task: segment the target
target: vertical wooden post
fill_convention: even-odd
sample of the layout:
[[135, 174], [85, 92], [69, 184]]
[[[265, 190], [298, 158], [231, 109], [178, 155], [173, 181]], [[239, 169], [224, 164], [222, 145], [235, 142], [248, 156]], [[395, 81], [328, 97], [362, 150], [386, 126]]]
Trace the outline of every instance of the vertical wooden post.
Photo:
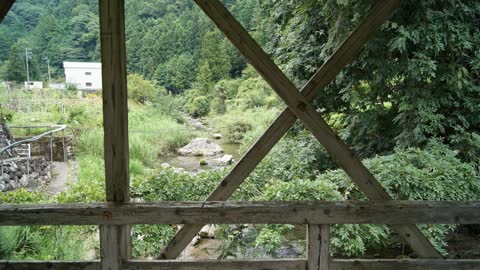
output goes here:
[[308, 227], [307, 234], [308, 244], [307, 242], [308, 255], [307, 270], [329, 270], [329, 263], [330, 255], [329, 257], [330, 241], [330, 225], [323, 225], [309, 224]]
[[[102, 69], [103, 103], [105, 166], [106, 198], [108, 202], [128, 202], [130, 198], [129, 177], [128, 167], [129, 163], [128, 148], [128, 120], [126, 62], [124, 0], [99, 0], [99, 8]], [[100, 226], [100, 233], [102, 270], [116, 270], [122, 268], [122, 261], [127, 260], [131, 257], [130, 226]]]
[[6, 15], [13, 5], [15, 1], [16, 0], [5, 0], [0, 2], [0, 23], [1, 23]]

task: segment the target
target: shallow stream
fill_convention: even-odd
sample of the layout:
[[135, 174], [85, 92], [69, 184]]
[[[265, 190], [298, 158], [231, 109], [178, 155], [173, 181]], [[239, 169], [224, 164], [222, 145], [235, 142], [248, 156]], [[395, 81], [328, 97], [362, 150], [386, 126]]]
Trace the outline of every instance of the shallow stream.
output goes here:
[[212, 142], [219, 144], [223, 149], [224, 153], [220, 155], [207, 157], [205, 156], [187, 156], [175, 155], [163, 156], [159, 157], [159, 164], [167, 163], [171, 166], [178, 168], [182, 168], [188, 171], [197, 170], [208, 170], [213, 169], [218, 167], [211, 166], [207, 165], [204, 166], [200, 165], [200, 161], [204, 160], [208, 162], [210, 160], [222, 157], [224, 155], [232, 155], [235, 161], [237, 161], [241, 158], [241, 154], [239, 153], [240, 145], [238, 144], [228, 144], [221, 141], [223, 140], [216, 140], [212, 139]]

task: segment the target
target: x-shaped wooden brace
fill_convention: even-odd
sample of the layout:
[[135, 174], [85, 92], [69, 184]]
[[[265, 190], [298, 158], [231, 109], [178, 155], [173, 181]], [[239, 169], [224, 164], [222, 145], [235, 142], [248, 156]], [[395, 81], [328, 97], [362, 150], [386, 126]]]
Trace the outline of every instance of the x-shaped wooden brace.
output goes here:
[[[382, 186], [349, 148], [328, 125], [310, 103], [340, 72], [346, 65], [350, 63], [369, 39], [392, 14], [400, 6], [400, 0], [392, 0], [376, 1], [369, 14], [304, 87], [300, 93], [293, 84], [267, 54], [255, 41], [219, 0], [194, 0], [219, 28], [288, 106], [231, 171], [208, 197], [206, 201], [222, 201], [227, 200], [274, 146], [293, 125], [298, 118], [332, 156], [337, 163], [348, 175], [363, 193], [371, 200], [388, 200], [392, 199]], [[421, 258], [442, 258], [425, 236], [421, 233], [415, 225], [393, 225], [392, 227], [410, 246]], [[201, 229], [204, 225], [184, 225], [165, 248], [159, 258], [164, 259], [173, 259], [177, 257]]]
[[16, 0], [2, 0], [2, 2], [0, 4], [0, 23], [1, 23], [13, 5], [15, 1]]

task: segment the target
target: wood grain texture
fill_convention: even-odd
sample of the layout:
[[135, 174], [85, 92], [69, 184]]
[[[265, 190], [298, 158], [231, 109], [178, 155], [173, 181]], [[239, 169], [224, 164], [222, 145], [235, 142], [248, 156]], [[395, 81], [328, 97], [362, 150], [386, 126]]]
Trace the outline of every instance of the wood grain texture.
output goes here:
[[[104, 125], [104, 154], [105, 166], [106, 200], [110, 202], [128, 202], [130, 198], [129, 167], [128, 118], [128, 105], [126, 60], [124, 0], [99, 0], [100, 35], [101, 43], [102, 78], [103, 115]], [[120, 269], [122, 261], [129, 259], [131, 254], [130, 226], [100, 226], [100, 250], [103, 270], [113, 270]]]
[[[219, 0], [196, 0], [196, 2], [256, 70], [287, 105], [290, 110], [302, 121], [304, 125], [316, 138], [358, 187], [370, 200], [390, 200], [391, 198], [381, 185], [353, 152], [337, 135], [329, 126], [322, 117], [266, 53], [231, 14]], [[419, 231], [414, 225], [404, 225], [393, 228], [402, 236], [408, 235], [412, 236], [404, 239], [419, 256], [426, 258], [442, 258], [432, 245]], [[390, 4], [400, 3], [395, 1]]]
[[311, 224], [307, 226], [307, 242], [308, 240], [307, 247], [307, 269], [310, 270], [320, 270], [320, 257], [321, 245], [320, 226], [322, 225], [315, 224]]
[[1, 261], [0, 259], [0, 270], [101, 270], [101, 265], [99, 261], [77, 262], [69, 262], [51, 261], [47, 262], [37, 261], [29, 262]]
[[310, 224], [307, 227], [308, 251], [307, 249], [308, 254], [307, 269], [310, 270], [329, 270], [330, 253], [330, 226], [326, 225]]
[[234, 260], [200, 261], [182, 261], [174, 260], [170, 261], [166, 260], [156, 261], [133, 261], [126, 263], [124, 269], [127, 270], [202, 270], [252, 270], [256, 269], [261, 270], [306, 270], [306, 260], [290, 259], [279, 259], [277, 260]]
[[[190, 261], [171, 260], [151, 261], [129, 261], [125, 263], [121, 269], [128, 270], [236, 270], [307, 270], [307, 261], [304, 259], [281, 259], [277, 260], [267, 260], [261, 261], [257, 260], [221, 261], [198, 261], [194, 260]], [[329, 262], [329, 270], [476, 270], [480, 269], [480, 260], [436, 260], [420, 259], [398, 260], [359, 260], [335, 259]], [[0, 270], [100, 270], [101, 265], [100, 262], [16, 262], [0, 261]]]
[[310, 202], [170, 202], [148, 203], [115, 203], [47, 205], [0, 205], [0, 226], [33, 225], [113, 225], [136, 224], [243, 224], [247, 223], [260, 224], [406, 224], [480, 224], [480, 202], [437, 202], [415, 201], [397, 201], [325, 202], [314, 201]]
[[334, 260], [329, 263], [330, 270], [476, 270], [480, 269], [480, 260], [437, 260], [419, 259], [417, 260], [414, 259], [410, 260]]
[[321, 225], [320, 228], [320, 242], [321, 240], [320, 247], [320, 258], [319, 269], [322, 270], [327, 270], [329, 269], [330, 257], [330, 236], [331, 238], [330, 231], [330, 225]]
[[0, 23], [1, 23], [8, 13], [11, 8], [15, 2], [15, 0], [2, 0], [0, 3]]
[[[339, 47], [305, 86], [301, 92], [310, 103], [329, 83], [333, 81], [343, 68], [352, 61], [369, 39], [377, 32], [380, 27], [393, 13], [399, 6], [399, 0], [392, 1], [377, 1], [367, 16]], [[239, 161], [232, 170], [221, 182], [210, 195], [206, 201], [214, 201], [227, 200], [242, 183], [274, 146], [294, 124], [297, 118], [289, 109], [285, 109], [273, 123]], [[172, 259], [177, 257], [199, 231], [203, 227], [200, 225], [185, 225], [178, 231], [174, 237], [164, 249], [158, 259]]]

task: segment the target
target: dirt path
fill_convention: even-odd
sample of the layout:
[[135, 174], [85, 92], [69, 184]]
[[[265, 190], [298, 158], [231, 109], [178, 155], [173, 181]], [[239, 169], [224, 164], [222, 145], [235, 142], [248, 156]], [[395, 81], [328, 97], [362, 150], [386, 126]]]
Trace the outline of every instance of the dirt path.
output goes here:
[[67, 189], [68, 176], [69, 168], [68, 163], [62, 162], [52, 162], [55, 174], [56, 174], [46, 188], [45, 192], [52, 195], [59, 193]]

